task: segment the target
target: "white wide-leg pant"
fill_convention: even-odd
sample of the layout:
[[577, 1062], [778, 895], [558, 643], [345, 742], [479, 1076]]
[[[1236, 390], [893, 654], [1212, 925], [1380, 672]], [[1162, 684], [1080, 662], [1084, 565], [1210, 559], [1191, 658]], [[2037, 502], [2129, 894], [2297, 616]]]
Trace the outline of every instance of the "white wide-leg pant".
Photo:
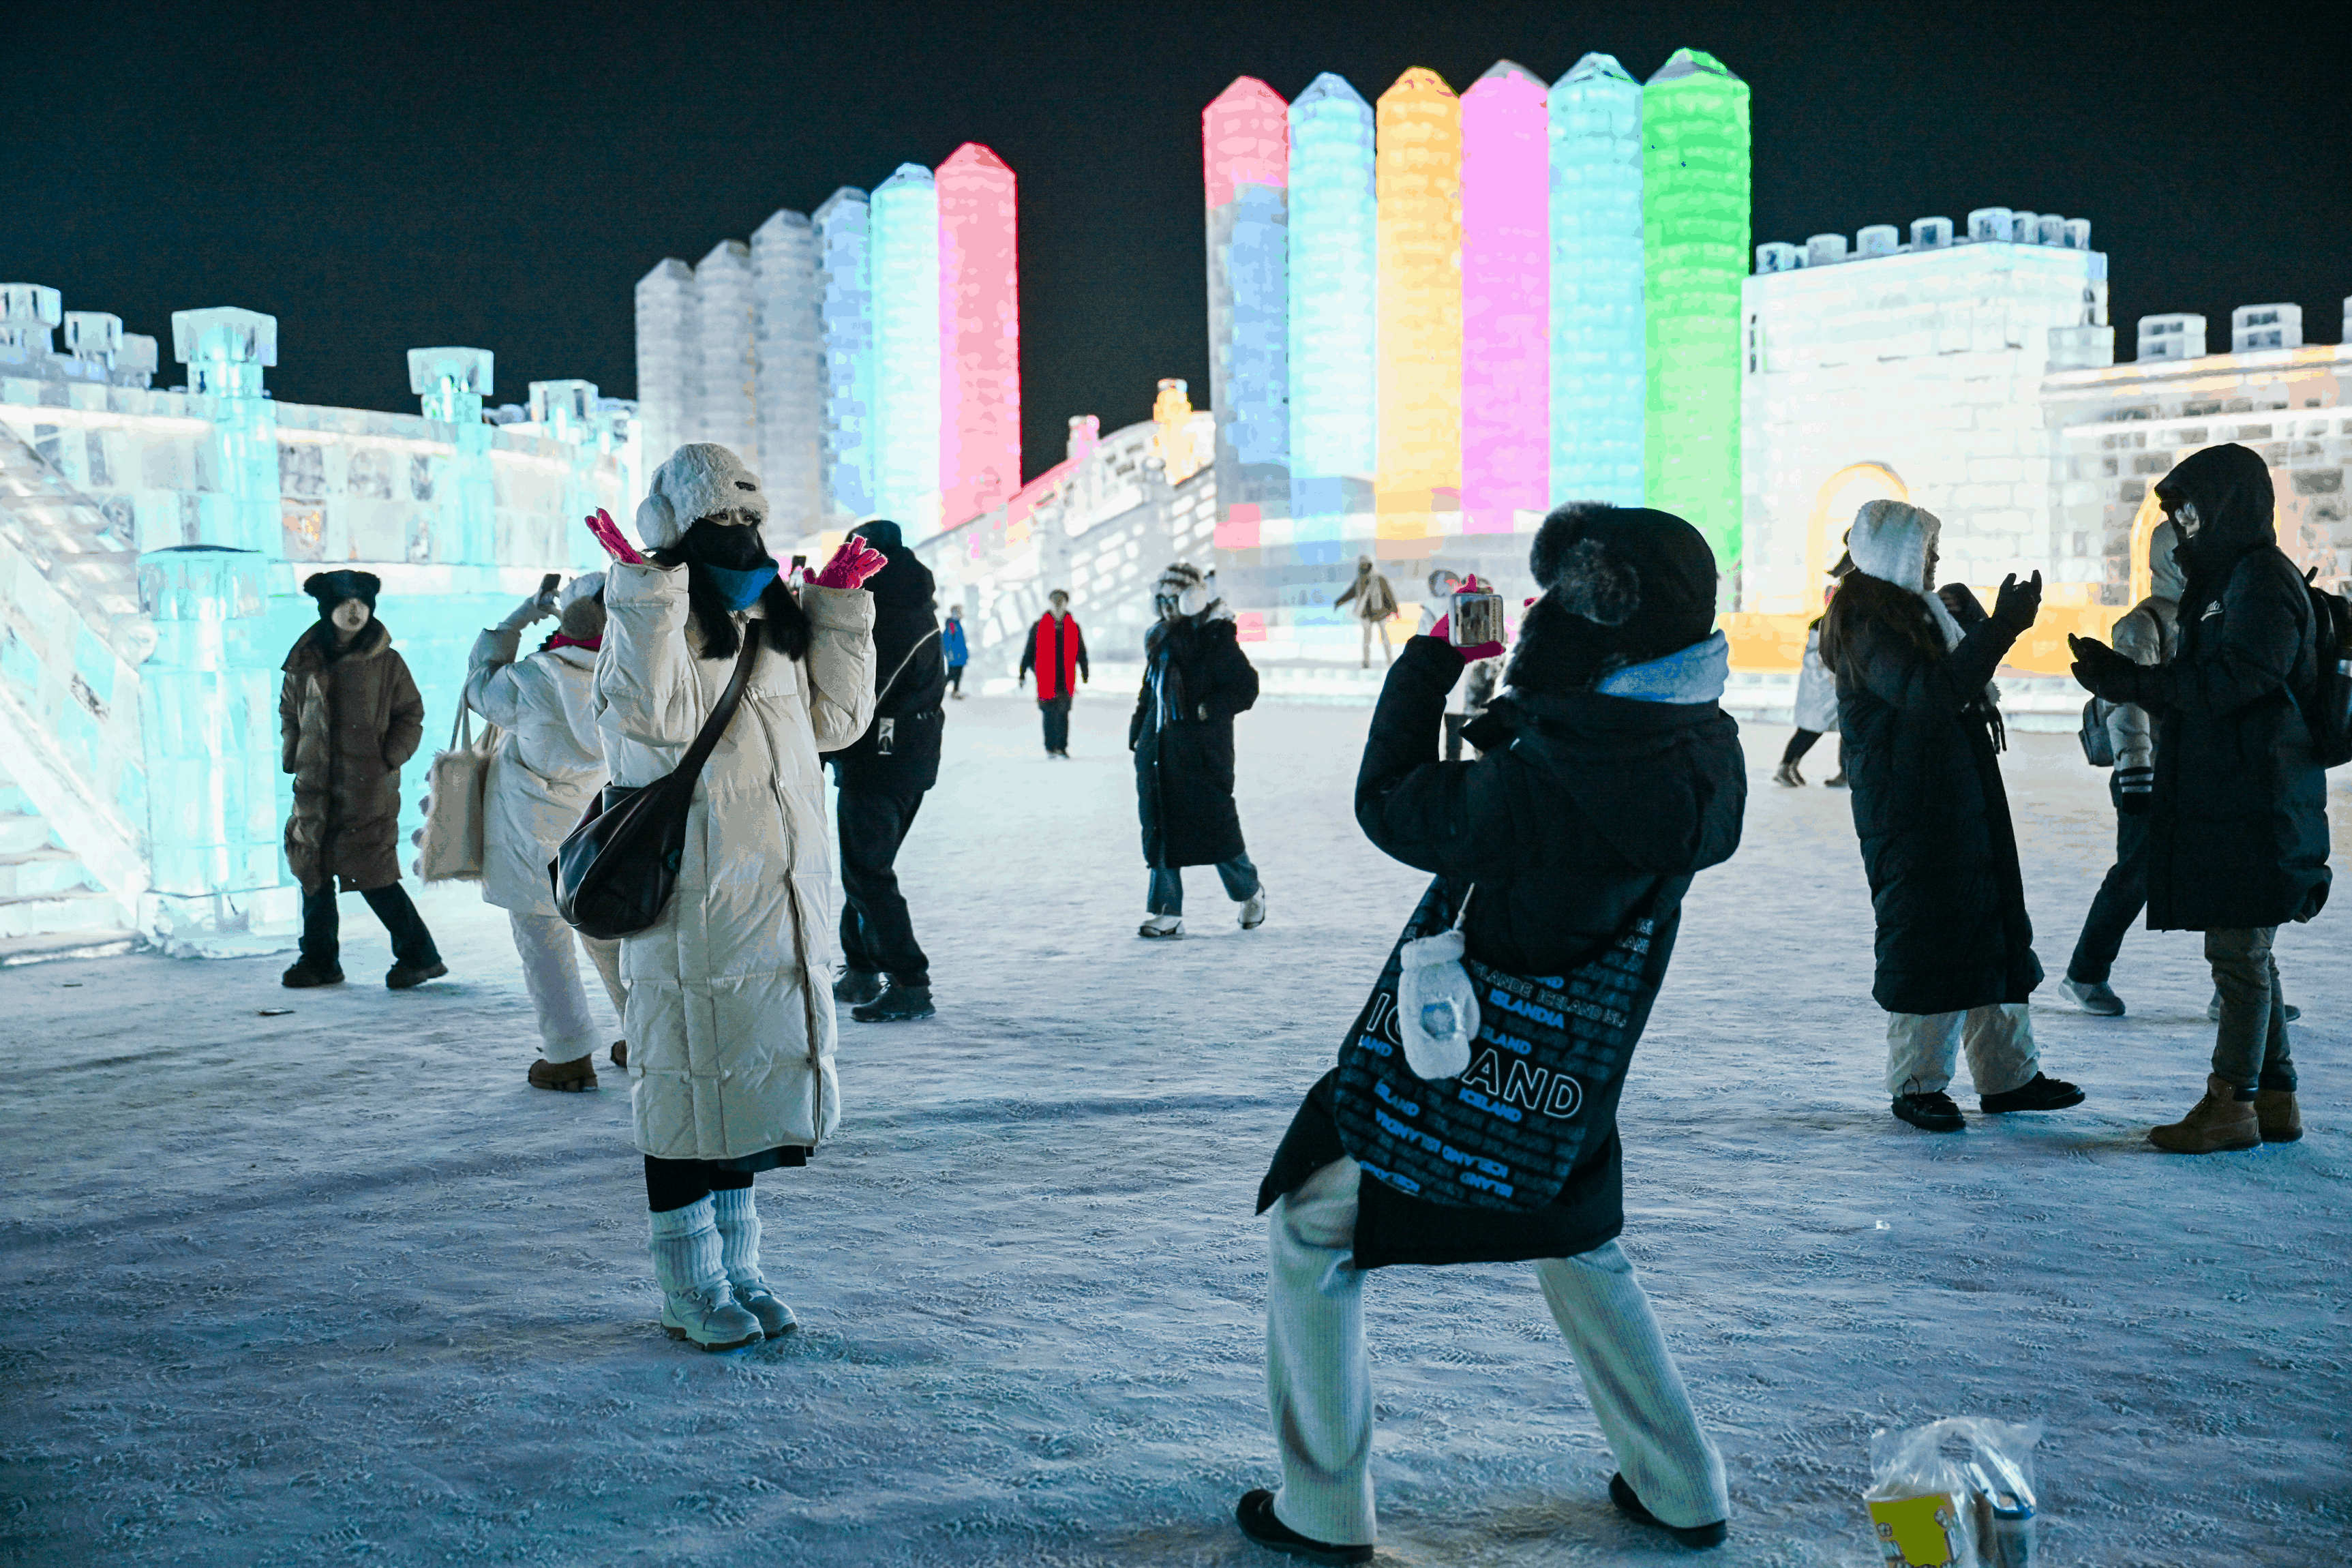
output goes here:
[[[1351, 1264], [1360, 1167], [1350, 1158], [1325, 1166], [1271, 1210], [1267, 1373], [1270, 1411], [1284, 1472], [1274, 1511], [1288, 1528], [1328, 1544], [1370, 1544], [1377, 1539], [1370, 1463], [1372, 1400], [1361, 1310], [1361, 1272]], [[1591, 1406], [1622, 1474], [1642, 1502], [1669, 1525], [1694, 1526], [1727, 1519], [1728, 1504], [1723, 1461], [1698, 1423], [1685, 1385], [1631, 1264], [1613, 1241], [1584, 1254], [1537, 1262], [1538, 1279], [1580, 1373]]]
[[514, 940], [541, 1032], [543, 1058], [554, 1062], [570, 1062], [593, 1054], [603, 1040], [604, 1031], [591, 1019], [573, 942], [586, 948], [617, 1014], [625, 1018], [625, 987], [620, 973], [620, 942], [581, 936], [561, 917], [509, 912]]
[[1997, 1004], [1958, 1012], [1929, 1015], [1889, 1014], [1887, 1088], [1891, 1096], [1943, 1090], [1951, 1083], [1959, 1048], [1964, 1044], [1975, 1089], [1979, 1097], [2005, 1092], [2031, 1081], [2040, 1070], [2027, 1004]]

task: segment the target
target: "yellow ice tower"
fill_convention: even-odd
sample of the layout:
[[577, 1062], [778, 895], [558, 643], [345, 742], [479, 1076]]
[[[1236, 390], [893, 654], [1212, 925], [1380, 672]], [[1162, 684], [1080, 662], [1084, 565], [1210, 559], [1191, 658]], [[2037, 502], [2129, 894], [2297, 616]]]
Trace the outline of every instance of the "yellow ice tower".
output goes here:
[[1378, 283], [1379, 446], [1375, 497], [1382, 540], [1416, 540], [1434, 537], [1433, 510], [1458, 509], [1461, 477], [1460, 436], [1462, 338], [1460, 176], [1462, 146], [1460, 100], [1434, 71], [1416, 67], [1404, 72], [1378, 101], [1376, 158]]

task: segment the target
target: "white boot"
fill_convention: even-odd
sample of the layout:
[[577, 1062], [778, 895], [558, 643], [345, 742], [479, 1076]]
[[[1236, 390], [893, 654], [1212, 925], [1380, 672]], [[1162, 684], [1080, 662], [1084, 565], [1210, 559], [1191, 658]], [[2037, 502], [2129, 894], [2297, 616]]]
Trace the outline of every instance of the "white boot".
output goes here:
[[798, 1323], [791, 1308], [773, 1294], [761, 1270], [759, 1261], [761, 1228], [751, 1189], [716, 1190], [711, 1195], [714, 1218], [720, 1243], [721, 1264], [736, 1303], [755, 1316], [762, 1333], [772, 1339], [794, 1330]]
[[757, 1342], [762, 1335], [759, 1319], [734, 1301], [722, 1265], [720, 1238], [714, 1226], [712, 1199], [707, 1196], [681, 1208], [652, 1214], [650, 1247], [656, 1279], [666, 1297], [659, 1321], [671, 1337], [691, 1341], [706, 1351], [730, 1350]]
[[1152, 914], [1148, 916], [1138, 931], [1138, 936], [1148, 939], [1167, 939], [1182, 937], [1183, 931], [1181, 918], [1176, 916]]
[[1244, 930], [1253, 930], [1264, 924], [1266, 918], [1267, 909], [1265, 893], [1262, 888], [1242, 902], [1238, 916], [1239, 926]]

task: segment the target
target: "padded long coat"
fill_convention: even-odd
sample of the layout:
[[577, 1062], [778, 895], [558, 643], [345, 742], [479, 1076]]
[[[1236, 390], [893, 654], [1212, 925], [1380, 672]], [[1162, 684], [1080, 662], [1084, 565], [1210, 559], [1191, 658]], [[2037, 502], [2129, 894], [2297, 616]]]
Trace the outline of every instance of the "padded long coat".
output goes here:
[[[623, 940], [635, 1139], [641, 1152], [667, 1159], [736, 1159], [786, 1146], [815, 1147], [835, 1129], [839, 1114], [835, 1012], [824, 971], [832, 959], [832, 872], [819, 752], [842, 747], [866, 729], [873, 711], [872, 598], [865, 590], [801, 589], [813, 634], [804, 661], [763, 646], [741, 705], [705, 765], [694, 793], [674, 897], [655, 926]], [[646, 785], [674, 769], [730, 679], [735, 660], [697, 658], [688, 609], [688, 569], [615, 563], [606, 571], [607, 626], [594, 676], [597, 721], [614, 785]], [[763, 616], [756, 603], [737, 623]]]
[[548, 865], [608, 775], [594, 713], [594, 652], [572, 645], [515, 658], [520, 632], [482, 632], [472, 654], [464, 699], [476, 712], [505, 731], [491, 757], [485, 789], [483, 894], [485, 901], [517, 913], [556, 916]]
[[[1201, 616], [1155, 625], [1148, 635], [1146, 671], [1129, 736], [1134, 754], [1143, 854], [1147, 866], [1157, 868], [1220, 863], [1243, 855], [1245, 846], [1234, 801], [1234, 717], [1255, 705], [1259, 677], [1239, 647], [1233, 620], [1204, 611]], [[1170, 691], [1181, 691], [1181, 714], [1160, 712], [1161, 681]]]
[[291, 873], [307, 893], [338, 879], [344, 891], [383, 888], [399, 880], [398, 827], [400, 767], [417, 752], [423, 734], [424, 704], [415, 684], [382, 621], [372, 619], [341, 657], [329, 663], [319, 639], [334, 635], [323, 621], [299, 638], [284, 664], [279, 708], [283, 771], [294, 775], [294, 799], [283, 837]]
[[1938, 656], [1875, 624], [1857, 629], [1836, 670], [1851, 803], [1876, 917], [1875, 1001], [1889, 1012], [1926, 1016], [2026, 1000], [2042, 978], [2022, 891], [2015, 838], [1994, 745], [1986, 687], [2016, 636], [1978, 610], [1958, 646]]

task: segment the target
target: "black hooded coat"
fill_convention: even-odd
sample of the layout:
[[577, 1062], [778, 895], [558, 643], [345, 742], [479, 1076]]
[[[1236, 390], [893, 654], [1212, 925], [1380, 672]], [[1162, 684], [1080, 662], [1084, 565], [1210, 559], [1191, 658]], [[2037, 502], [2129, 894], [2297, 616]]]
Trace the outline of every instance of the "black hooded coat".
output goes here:
[[1258, 675], [1238, 646], [1234, 622], [1213, 607], [1192, 616], [1155, 623], [1146, 637], [1146, 669], [1129, 736], [1135, 763], [1143, 853], [1147, 866], [1157, 868], [1220, 863], [1246, 852], [1234, 795], [1235, 773], [1233, 720], [1256, 702]]
[[[841, 786], [904, 795], [920, 795], [936, 784], [942, 740], [947, 675], [936, 613], [936, 584], [932, 574], [905, 545], [896, 523], [877, 521], [854, 531], [886, 557], [886, 565], [862, 584], [874, 599], [875, 679], [877, 686], [875, 717], [866, 732], [847, 747], [828, 755]], [[881, 750], [886, 725], [889, 734], [889, 751]]]
[[2248, 447], [2230, 443], [2193, 454], [2158, 483], [2160, 499], [2194, 501], [2201, 521], [2199, 532], [2177, 547], [2188, 581], [2179, 611], [2180, 649], [2171, 662], [2138, 671], [2138, 701], [2156, 714], [2158, 736], [2149, 843], [2147, 921], [2151, 929], [2210, 930], [2271, 926], [2313, 918], [2326, 900], [2330, 880], [2326, 777], [2294, 693], [2310, 690], [2316, 673], [2317, 627], [2301, 575], [2275, 542], [2273, 485], [2264, 460]]

